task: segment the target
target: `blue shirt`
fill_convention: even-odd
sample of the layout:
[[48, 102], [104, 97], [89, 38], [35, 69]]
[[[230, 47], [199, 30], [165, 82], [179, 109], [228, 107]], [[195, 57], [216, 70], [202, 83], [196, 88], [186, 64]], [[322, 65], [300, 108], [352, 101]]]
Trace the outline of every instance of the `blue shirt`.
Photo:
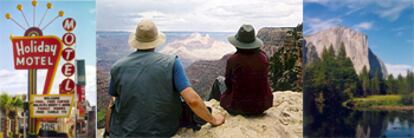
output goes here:
[[[184, 68], [182, 63], [179, 57], [176, 57], [173, 68], [173, 74], [174, 84], [174, 88], [177, 92], [181, 92], [186, 88], [191, 86], [191, 85], [187, 76], [186, 76]], [[112, 96], [118, 96], [114, 90], [113, 88], [114, 88], [112, 80], [111, 79], [109, 86], [109, 94]]]

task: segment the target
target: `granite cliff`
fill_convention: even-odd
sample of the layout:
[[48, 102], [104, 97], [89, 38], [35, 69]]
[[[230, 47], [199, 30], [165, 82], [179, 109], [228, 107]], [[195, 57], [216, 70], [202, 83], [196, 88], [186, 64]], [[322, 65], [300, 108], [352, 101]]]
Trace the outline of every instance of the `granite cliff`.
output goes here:
[[310, 63], [316, 59], [317, 57], [321, 57], [322, 52], [324, 48], [328, 49], [331, 45], [336, 53], [340, 50], [339, 49], [342, 44], [345, 46], [346, 54], [351, 60], [353, 64], [355, 71], [359, 74], [362, 70], [364, 66], [369, 70], [372, 75], [377, 69], [381, 74], [384, 78], [388, 74], [385, 65], [371, 50], [368, 46], [368, 37], [364, 34], [353, 29], [341, 26], [342, 27], [336, 27], [324, 30], [308, 36], [305, 36], [306, 49], [305, 52], [306, 54], [305, 63]]

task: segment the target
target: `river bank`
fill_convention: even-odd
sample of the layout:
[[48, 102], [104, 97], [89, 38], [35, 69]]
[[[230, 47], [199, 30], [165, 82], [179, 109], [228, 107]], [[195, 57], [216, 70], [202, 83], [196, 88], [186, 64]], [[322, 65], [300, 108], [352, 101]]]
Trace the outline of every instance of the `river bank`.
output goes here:
[[373, 96], [369, 96], [361, 98], [354, 98], [344, 102], [343, 105], [344, 106], [350, 109], [357, 110], [374, 110], [387, 111], [391, 111], [396, 110], [394, 111], [409, 110], [414, 110], [414, 105], [408, 105], [403, 103], [401, 95], [371, 95]]

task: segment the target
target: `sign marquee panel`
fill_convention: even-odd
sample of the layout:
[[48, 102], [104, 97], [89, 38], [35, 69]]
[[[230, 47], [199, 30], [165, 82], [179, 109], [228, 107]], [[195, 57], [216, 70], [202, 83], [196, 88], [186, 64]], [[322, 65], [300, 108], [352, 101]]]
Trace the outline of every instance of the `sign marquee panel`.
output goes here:
[[31, 95], [30, 100], [30, 113], [31, 117], [36, 118], [45, 118], [54, 117], [52, 118], [59, 117], [67, 117], [70, 115], [73, 104], [73, 98], [74, 98], [72, 94], [63, 95], [63, 94], [50, 94], [46, 95]]

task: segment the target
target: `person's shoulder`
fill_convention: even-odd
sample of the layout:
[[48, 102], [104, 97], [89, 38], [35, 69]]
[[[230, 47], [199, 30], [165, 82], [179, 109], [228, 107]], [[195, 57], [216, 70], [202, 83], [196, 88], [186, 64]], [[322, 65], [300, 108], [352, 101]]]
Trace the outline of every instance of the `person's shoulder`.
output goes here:
[[158, 57], [162, 58], [164, 61], [165, 59], [170, 62], [175, 63], [176, 59], [177, 61], [178, 56], [174, 54], [167, 54], [156, 52], [153, 53], [153, 54]]
[[125, 65], [125, 64], [130, 62], [132, 60], [138, 56], [139, 56], [139, 53], [135, 51], [136, 52], [133, 52], [125, 56], [120, 58], [121, 59], [116, 60], [112, 66], [112, 68], [117, 67], [119, 67]]
[[172, 58], [174, 59], [179, 56], [175, 55], [171, 55], [158, 52], [155, 52], [153, 53], [159, 56], [167, 58]]
[[266, 53], [262, 50], [260, 49], [258, 52], [258, 54], [262, 57], [267, 59], [268, 57]]
[[262, 61], [267, 62], [269, 61], [269, 58], [266, 53], [262, 50], [261, 49], [258, 53], [258, 54], [262, 60]]
[[111, 73], [114, 69], [115, 70], [119, 68], [125, 64], [126, 62], [127, 64], [130, 55], [129, 55], [125, 57], [123, 57], [121, 58], [114, 62], [116, 63], [112, 64], [111, 69]]
[[227, 61], [231, 61], [235, 59], [239, 56], [240, 53], [235, 52], [234, 54], [230, 55]]

